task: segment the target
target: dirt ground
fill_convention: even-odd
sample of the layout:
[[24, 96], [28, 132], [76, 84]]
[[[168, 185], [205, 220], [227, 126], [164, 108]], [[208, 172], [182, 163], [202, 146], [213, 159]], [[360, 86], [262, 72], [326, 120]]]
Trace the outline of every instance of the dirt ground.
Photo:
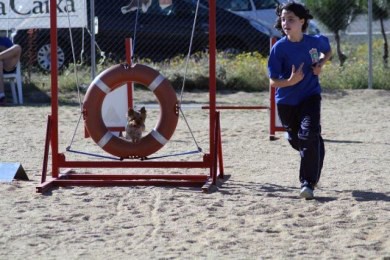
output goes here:
[[[356, 90], [323, 93], [322, 124], [326, 150], [325, 163], [319, 188], [315, 190], [316, 199], [308, 201], [299, 198], [299, 155], [289, 146], [282, 133], [278, 133], [279, 140], [269, 141], [269, 115], [267, 110], [222, 110], [221, 115], [224, 167], [226, 176], [214, 192], [204, 193], [198, 188], [168, 187], [73, 187], [57, 188], [44, 195], [34, 192], [41, 179], [47, 116], [51, 112], [48, 105], [30, 104], [0, 108], [1, 135], [0, 162], [20, 162], [31, 180], [0, 183], [0, 259], [244, 259], [298, 259], [314, 257], [320, 259], [390, 259], [390, 119], [390, 92], [381, 90]], [[83, 126], [76, 127], [80, 112], [78, 106], [61, 106], [59, 112], [60, 152], [64, 152], [67, 159], [82, 160], [97, 160], [88, 156], [66, 152], [66, 147], [70, 145], [76, 150], [105, 154], [92, 140], [83, 138]], [[208, 112], [197, 108], [184, 111], [196, 141], [206, 154], [208, 150]], [[179, 153], [197, 148], [182, 117], [172, 139], [157, 155]], [[267, 105], [268, 93], [239, 93], [220, 94], [217, 98], [219, 104]], [[117, 171], [132, 172], [190, 174], [194, 169], [125, 169]], [[203, 104], [208, 101], [204, 93], [191, 93], [182, 98], [187, 103]], [[152, 128], [157, 119], [158, 110], [148, 109], [147, 132]], [[203, 154], [193, 154], [163, 160], [198, 160]], [[141, 92], [137, 102], [153, 102], [146, 92]], [[196, 169], [197, 173], [209, 174], [206, 169]]]

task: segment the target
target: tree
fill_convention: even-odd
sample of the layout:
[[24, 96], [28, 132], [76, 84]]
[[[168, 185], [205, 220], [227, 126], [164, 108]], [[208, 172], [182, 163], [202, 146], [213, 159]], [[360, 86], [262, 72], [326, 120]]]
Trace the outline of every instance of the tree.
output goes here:
[[340, 31], [344, 31], [348, 26], [354, 19], [359, 9], [359, 0], [304, 0], [305, 4], [310, 10], [314, 17], [327, 27], [327, 29], [333, 33], [335, 38], [336, 44], [337, 53], [340, 63], [342, 67], [347, 57], [341, 50], [340, 37]]
[[378, 20], [380, 21], [381, 31], [384, 41], [384, 45], [383, 60], [386, 67], [387, 67], [388, 63], [388, 59], [389, 55], [388, 50], [388, 43], [386, 34], [384, 26], [384, 20], [390, 17], [390, 0], [375, 0], [372, 7], [373, 11], [373, 18], [374, 20]]

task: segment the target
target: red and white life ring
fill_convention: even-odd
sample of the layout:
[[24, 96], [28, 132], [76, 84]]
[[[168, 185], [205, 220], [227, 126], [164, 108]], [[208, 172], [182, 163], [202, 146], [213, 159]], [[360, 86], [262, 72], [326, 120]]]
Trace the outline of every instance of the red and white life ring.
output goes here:
[[[91, 137], [102, 149], [111, 154], [123, 158], [143, 158], [156, 152], [166, 144], [173, 134], [176, 128], [178, 121], [178, 102], [176, 94], [173, 88], [168, 80], [155, 70], [147, 66], [139, 64], [132, 66], [125, 64], [121, 64], [110, 67], [97, 76], [90, 85], [85, 96], [83, 106], [84, 123]], [[158, 123], [150, 133], [142, 138], [139, 143], [133, 143], [123, 138], [117, 137], [109, 131], [104, 123], [101, 111], [104, 98], [108, 93], [128, 82], [135, 82], [148, 87], [155, 94], [160, 106], [160, 113]]]

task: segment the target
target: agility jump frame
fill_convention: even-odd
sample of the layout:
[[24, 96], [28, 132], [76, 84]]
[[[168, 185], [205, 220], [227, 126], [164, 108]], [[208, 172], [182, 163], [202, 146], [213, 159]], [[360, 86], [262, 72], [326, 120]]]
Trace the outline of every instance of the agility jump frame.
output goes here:
[[[223, 167], [222, 145], [219, 113], [216, 109], [216, 9], [215, 0], [211, 0], [209, 4], [209, 115], [209, 153], [203, 155], [203, 160], [195, 161], [135, 161], [131, 160], [115, 161], [73, 161], [67, 160], [65, 154], [59, 152], [58, 109], [59, 105], [58, 101], [58, 75], [57, 52], [51, 52], [51, 115], [48, 116], [41, 183], [36, 188], [37, 193], [44, 193], [60, 186], [127, 186], [140, 185], [163, 186], [197, 186], [201, 187], [203, 191], [209, 191], [210, 187], [217, 184], [217, 178], [224, 178]], [[191, 175], [179, 174], [163, 174], [147, 175], [137, 174], [133, 175], [115, 174], [80, 174], [75, 171], [73, 171], [78, 168], [132, 168], [136, 169], [143, 168], [191, 168], [208, 169], [208, 173], [204, 174]], [[51, 48], [53, 50], [57, 49], [57, 17], [56, 8], [50, 8]], [[47, 181], [50, 147], [51, 149], [51, 178]], [[50, 0], [50, 6], [56, 6], [56, 0]], [[72, 169], [72, 171], [65, 172], [60, 169]]]

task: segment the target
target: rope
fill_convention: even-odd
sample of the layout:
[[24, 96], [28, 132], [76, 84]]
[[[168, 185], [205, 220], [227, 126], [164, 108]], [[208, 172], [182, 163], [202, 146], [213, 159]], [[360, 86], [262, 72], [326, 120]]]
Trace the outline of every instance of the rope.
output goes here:
[[[109, 159], [113, 160], [122, 161], [123, 159], [110, 156], [106, 156], [93, 153], [85, 152], [71, 149], [71, 147], [67, 147], [66, 150], [68, 152], [84, 155], [96, 157], [100, 158]], [[140, 160], [144, 161], [148, 160], [152, 160], [170, 157], [174, 157], [178, 156], [185, 155], [200, 153], [203, 151], [199, 150], [193, 150], [195, 151], [181, 152], [183, 153], [170, 154], [152, 157], [140, 158]]]
[[121, 161], [121, 159], [119, 158], [109, 156], [105, 156], [97, 154], [85, 152], [71, 149], [72, 148], [68, 146], [66, 149], [66, 151], [78, 154], [86, 155], [100, 158], [115, 160]]
[[76, 58], [74, 45], [72, 32], [71, 28], [71, 24], [70, 17], [68, 10], [70, 10], [72, 9], [67, 7], [69, 6], [67, 6], [66, 10], [69, 28], [69, 33], [71, 45], [72, 55], [74, 66], [74, 74], [76, 79], [76, 83], [78, 95], [80, 112], [82, 112], [82, 104], [81, 97], [79, 80], [77, 67], [76, 62]]
[[195, 31], [197, 17], [198, 15], [199, 4], [200, 2], [201, 1], [197, 0], [196, 10], [195, 11], [195, 15], [193, 23], [191, 35], [189, 48], [186, 59], [185, 66], [185, 70], [182, 85], [180, 96], [180, 105], [182, 102], [183, 95], [186, 79], [187, 73], [189, 60], [191, 55], [192, 49], [193, 40]]
[[[180, 95], [180, 100], [179, 104], [182, 104], [183, 96], [186, 80], [188, 68], [188, 66], [192, 50], [193, 40], [195, 32], [196, 22], [198, 14], [199, 6], [200, 2], [201, 1], [197, 0], [197, 3], [194, 18], [191, 34], [190, 42], [185, 64], [185, 68], [183, 80]], [[182, 116], [194, 142], [198, 150], [198, 151], [202, 151], [198, 144], [191, 128], [183, 111], [181, 106], [179, 106], [179, 111]]]
[[164, 158], [176, 156], [186, 155], [199, 153], [203, 152], [202, 151], [200, 147], [198, 150], [191, 151], [179, 153], [163, 155], [159, 156], [151, 157], [147, 157], [142, 160], [152, 160]]
[[[76, 134], [77, 131], [81, 120], [83, 108], [82, 107], [82, 102], [81, 95], [80, 86], [77, 67], [76, 64], [76, 57], [73, 38], [71, 27], [70, 15], [68, 11], [67, 12], [68, 26], [70, 39], [71, 43], [72, 56], [74, 65], [74, 74], [76, 79], [76, 83], [78, 96], [80, 112], [80, 115], [75, 128], [73, 132], [71, 140], [67, 150], [70, 150], [71, 146], [73, 145]], [[84, 50], [84, 27], [83, 29], [82, 40], [83, 44], [81, 56], [83, 54]], [[100, 52], [101, 54], [102, 52], [99, 46], [95, 43]], [[87, 28], [87, 32], [91, 35], [90, 31]], [[71, 8], [64, 8], [67, 10], [71, 10]]]
[[[136, 39], [137, 33], [138, 24], [139, 10], [140, 3], [139, 1], [141, 0], [137, 0], [137, 4], [136, 17], [134, 27], [133, 39], [132, 48], [132, 52], [130, 53], [135, 53], [135, 49], [136, 43], [137, 37]], [[133, 65], [134, 63], [134, 57], [132, 55], [131, 59]]]
[[[70, 16], [69, 12], [67, 11], [68, 26], [70, 39], [71, 45], [72, 55], [74, 66], [74, 70], [73, 72], [75, 76], [79, 103], [80, 115], [78, 121], [74, 130], [72, 136], [70, 143], [67, 149], [67, 151], [69, 147], [69, 151], [73, 143], [81, 120], [82, 114], [82, 104], [80, 87], [78, 73], [76, 62], [76, 57], [74, 45], [73, 37], [71, 29], [71, 25]], [[66, 10], [70, 10], [70, 8], [65, 8]]]

